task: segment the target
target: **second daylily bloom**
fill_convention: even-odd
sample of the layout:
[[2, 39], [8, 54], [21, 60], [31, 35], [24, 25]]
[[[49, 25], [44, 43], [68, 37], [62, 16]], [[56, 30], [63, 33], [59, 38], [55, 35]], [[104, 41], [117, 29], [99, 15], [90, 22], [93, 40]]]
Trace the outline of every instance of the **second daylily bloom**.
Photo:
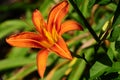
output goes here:
[[65, 58], [71, 60], [72, 58], [72, 57], [69, 51], [65, 42], [61, 36], [64, 33], [71, 30], [82, 30], [81, 24], [80, 26], [77, 22], [76, 22], [72, 20], [69, 20], [62, 23], [62, 20], [64, 17], [68, 12], [69, 5], [67, 1], [64, 1], [58, 4], [54, 7], [52, 9], [49, 14], [47, 24], [44, 20], [41, 14], [38, 10], [35, 10], [33, 13], [32, 20], [38, 33], [32, 32], [24, 32], [14, 35], [13, 35], [6, 39], [7, 43], [8, 43], [13, 46], [22, 47], [38, 48], [42, 49], [38, 52], [37, 57], [37, 62], [38, 72], [41, 77], [43, 78], [46, 67], [46, 62], [48, 57], [48, 53], [51, 51], [55, 52], [58, 55], [63, 58]]

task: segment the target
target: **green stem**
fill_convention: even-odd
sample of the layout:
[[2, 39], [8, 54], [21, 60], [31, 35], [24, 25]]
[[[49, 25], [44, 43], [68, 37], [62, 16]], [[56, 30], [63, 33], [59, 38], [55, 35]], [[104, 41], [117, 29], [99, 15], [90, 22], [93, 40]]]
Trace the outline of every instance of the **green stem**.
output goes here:
[[[101, 41], [93, 29], [92, 29], [90, 25], [81, 12], [76, 4], [73, 0], [69, 0], [69, 1], [72, 5], [73, 7], [76, 11], [82, 20], [85, 26], [89, 31], [92, 35], [93, 37], [96, 41], [97, 43], [98, 41], [97, 50], [98, 50], [100, 46], [99, 42], [101, 42]], [[107, 49], [104, 43], [102, 44], [101, 44], [103, 49], [104, 49], [106, 53]]]
[[89, 31], [97, 42], [101, 41], [100, 40], [96, 33], [94, 31], [91, 27], [90, 25], [85, 18], [81, 12], [76, 4], [73, 0], [69, 0], [73, 7], [76, 11], [82, 20], [85, 26]]
[[84, 53], [83, 54], [84, 56], [82, 56], [75, 54], [74, 57], [83, 59], [88, 65], [90, 63], [86, 60]]

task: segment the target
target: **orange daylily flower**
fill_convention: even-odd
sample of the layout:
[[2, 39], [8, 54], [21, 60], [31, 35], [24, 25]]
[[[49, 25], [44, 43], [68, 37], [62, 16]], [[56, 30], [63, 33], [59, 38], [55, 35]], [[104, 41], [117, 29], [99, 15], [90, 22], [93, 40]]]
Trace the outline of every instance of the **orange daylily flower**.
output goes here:
[[41, 14], [38, 10], [35, 10], [33, 13], [32, 20], [38, 33], [32, 32], [24, 32], [14, 35], [13, 35], [6, 39], [7, 43], [8, 43], [13, 46], [22, 47], [39, 48], [41, 48], [37, 55], [37, 63], [38, 71], [39, 75], [43, 78], [46, 67], [46, 62], [48, 57], [48, 53], [51, 51], [55, 52], [58, 55], [63, 58], [65, 58], [71, 60], [72, 58], [72, 57], [69, 51], [65, 42], [61, 36], [64, 33], [71, 30], [83, 30], [83, 29], [80, 24], [72, 20], [69, 20], [62, 23], [62, 20], [64, 17], [68, 12], [69, 5], [67, 1], [65, 0], [64, 1], [58, 4], [54, 7], [52, 9], [49, 14], [47, 24], [44, 20]]

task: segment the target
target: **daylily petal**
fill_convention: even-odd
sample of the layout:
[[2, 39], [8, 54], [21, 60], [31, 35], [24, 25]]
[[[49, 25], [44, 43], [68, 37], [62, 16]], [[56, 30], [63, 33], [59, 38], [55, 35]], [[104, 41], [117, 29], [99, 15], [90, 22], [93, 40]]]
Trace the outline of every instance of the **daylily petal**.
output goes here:
[[44, 50], [40, 50], [37, 55], [37, 64], [38, 72], [41, 77], [42, 78], [43, 78], [46, 67], [47, 57], [48, 59], [48, 52], [50, 52], [46, 49], [42, 49]]
[[53, 45], [50, 49], [51, 50], [55, 52], [60, 56], [67, 59], [71, 60], [72, 58], [72, 57], [69, 51], [65, 42], [62, 37], [59, 36], [58, 42]]
[[69, 5], [67, 1], [66, 0], [62, 2], [53, 7], [49, 15], [48, 20], [48, 28], [47, 26], [49, 32], [50, 31], [51, 32], [52, 27], [54, 27], [55, 25], [57, 32], [60, 28], [60, 25], [63, 18], [66, 14], [67, 14]]
[[62, 23], [60, 33], [59, 31], [59, 35], [61, 35], [66, 32], [72, 30], [83, 30], [82, 26], [78, 23], [77, 22], [72, 20], [67, 20], [69, 21], [64, 21], [66, 22]]
[[41, 39], [39, 35], [32, 32], [23, 32], [15, 35], [13, 35], [6, 39], [7, 43], [8, 43], [13, 46], [22, 47], [28, 47], [37, 48], [41, 48], [42, 47], [39, 42]]
[[60, 12], [59, 10], [58, 16], [57, 14], [56, 19], [55, 25], [56, 23], [55, 27], [56, 25], [56, 30], [59, 31], [60, 29], [61, 22], [62, 20], [68, 12], [69, 6], [68, 4], [62, 8]]
[[37, 30], [41, 33], [42, 33], [42, 28], [45, 28], [46, 24], [41, 13], [36, 9], [33, 13], [32, 18], [32, 20]]

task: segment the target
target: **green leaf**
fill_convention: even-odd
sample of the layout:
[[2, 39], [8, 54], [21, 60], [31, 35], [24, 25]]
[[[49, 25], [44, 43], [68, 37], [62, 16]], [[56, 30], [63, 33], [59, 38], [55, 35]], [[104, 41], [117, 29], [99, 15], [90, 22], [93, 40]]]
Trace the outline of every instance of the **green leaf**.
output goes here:
[[111, 2], [111, 0], [89, 0], [88, 8], [91, 10], [92, 7], [96, 4], [105, 5]]
[[86, 65], [86, 62], [83, 60], [79, 59], [79, 61], [78, 59], [75, 65], [74, 65], [71, 73], [69, 77], [69, 80], [79, 80], [80, 78], [81, 77]]
[[87, 4], [88, 6], [88, 0], [75, 0], [75, 2], [81, 11], [82, 13], [85, 17], [89, 17], [90, 13], [89, 14], [88, 9]]
[[5, 59], [0, 61], [0, 71], [9, 69], [22, 66], [29, 64], [35, 64], [37, 62], [35, 60], [37, 59], [25, 58], [13, 58], [11, 59]]
[[115, 44], [115, 50], [119, 52], [120, 54], [120, 41], [116, 41]]
[[26, 76], [36, 70], [37, 70], [37, 66], [32, 64], [30, 65], [28, 65], [24, 66], [24, 68], [15, 74], [12, 74], [15, 76], [12, 76], [8, 79], [6, 80], [21, 80]]
[[99, 53], [96, 57], [96, 60], [103, 64], [108, 66], [112, 66], [112, 62], [108, 55], [104, 53], [100, 54]]
[[[111, 53], [114, 51], [110, 52], [112, 49], [109, 49], [106, 55], [106, 53], [100, 53], [95, 56], [96, 60], [97, 60], [94, 65], [90, 68], [90, 80], [92, 80], [96, 78], [96, 79], [100, 76], [104, 74], [102, 73], [105, 73], [108, 68], [112, 66], [113, 62], [113, 58], [114, 54], [113, 56], [114, 53]], [[113, 46], [112, 44], [111, 46]]]
[[111, 42], [110, 45], [109, 50], [108, 48], [107, 54], [112, 62], [115, 62], [113, 61], [116, 53], [115, 49], [115, 45], [114, 42]]
[[120, 70], [120, 62], [114, 62], [112, 66], [113, 67], [111, 67], [108, 69], [106, 74], [114, 72], [119, 72]]
[[109, 66], [107, 66], [97, 61], [91, 68], [90, 71], [90, 80], [92, 80], [98, 77], [104, 73], [104, 71], [105, 73], [108, 67], [109, 69]]
[[43, 13], [41, 14], [45, 17], [48, 13], [49, 10], [50, 12], [50, 9], [51, 5], [47, 5], [53, 2], [53, 0], [45, 0], [41, 2], [43, 3], [41, 4], [39, 10], [41, 10], [39, 11]]
[[65, 65], [60, 68], [56, 70], [51, 80], [61, 80], [62, 76], [66, 75], [65, 74], [65, 72], [68, 68], [68, 65]]
[[[120, 55], [118, 51], [116, 50], [115, 45], [115, 44], [119, 46], [120, 45], [115, 43], [118, 41], [114, 42], [112, 42], [111, 41], [110, 46], [107, 53], [111, 60], [111, 61], [115, 62], [113, 61], [120, 61]], [[119, 51], [119, 47], [117, 48]]]
[[[87, 66], [86, 67], [87, 63], [85, 62], [86, 61], [82, 59], [78, 59], [75, 64], [74, 64], [72, 68], [72, 72], [70, 74], [69, 78], [67, 79], [72, 80], [78, 80], [82, 79], [83, 76], [81, 75], [83, 75], [85, 70]], [[84, 52], [83, 50], [85, 58], [88, 62], [91, 61], [91, 60], [93, 56], [92, 57], [94, 50], [92, 47], [88, 49], [86, 51], [86, 48]], [[87, 75], [87, 79], [89, 76], [90, 75]], [[81, 55], [82, 55], [82, 54], [81, 53]], [[87, 73], [87, 72], [86, 71], [86, 73]]]
[[27, 55], [27, 53], [29, 49], [30, 48], [25, 48], [13, 47], [7, 56], [9, 58], [13, 58], [20, 57], [18, 58], [22, 57], [26, 57], [24, 56]]
[[[119, 15], [120, 11], [120, 0], [117, 6], [117, 8], [114, 14], [113, 23], [112, 22], [113, 31], [111, 32], [110, 41], [118, 41], [120, 40], [120, 31], [119, 33], [120, 29], [120, 13]], [[118, 43], [119, 42], [117, 42], [117, 43]]]
[[49, 55], [47, 62], [48, 67], [49, 66], [54, 63], [56, 62], [54, 61], [57, 61], [59, 57], [56, 55], [52, 53], [50, 54]]
[[89, 0], [88, 7], [90, 9], [91, 11], [91, 9], [95, 3], [97, 1], [95, 0]]
[[107, 4], [113, 1], [109, 0], [96, 0], [96, 3], [103, 5]]
[[14, 31], [21, 29], [23, 29], [26, 25], [23, 21], [19, 20], [8, 20], [10, 21], [6, 21], [1, 24], [0, 25], [0, 38], [4, 37], [5, 36]]
[[113, 27], [118, 26], [120, 23], [120, 13], [119, 15], [120, 11], [120, 0], [117, 6], [117, 8], [114, 15], [113, 24], [112, 22]]
[[[110, 41], [115, 41], [115, 50], [119, 52], [120, 54], [120, 48], [119, 50], [120, 46], [119, 47], [120, 43], [120, 31], [119, 33], [120, 29], [120, 13], [119, 15], [120, 11], [120, 0], [117, 6], [117, 8], [115, 12], [112, 25], [113, 29], [112, 33], [111, 31]], [[118, 55], [119, 57], [119, 54]]]
[[110, 36], [109, 40], [113, 42], [114, 40], [115, 42], [115, 50], [119, 52], [120, 54], [120, 27], [116, 26], [113, 30]]
[[120, 35], [120, 27], [116, 26], [111, 33], [109, 40], [113, 42], [113, 41], [117, 41], [119, 39]]

